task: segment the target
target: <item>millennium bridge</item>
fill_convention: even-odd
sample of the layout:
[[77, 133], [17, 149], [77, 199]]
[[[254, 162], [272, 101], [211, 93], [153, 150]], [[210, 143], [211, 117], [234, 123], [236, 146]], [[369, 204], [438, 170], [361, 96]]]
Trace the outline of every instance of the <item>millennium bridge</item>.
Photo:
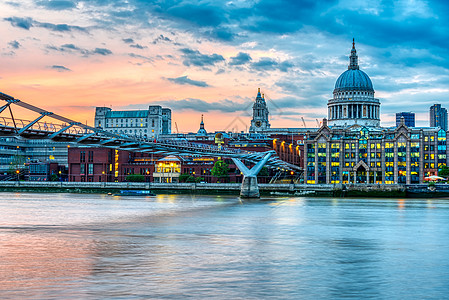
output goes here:
[[[0, 107], [0, 137], [15, 137], [21, 139], [47, 139], [58, 142], [110, 148], [136, 152], [149, 152], [154, 154], [183, 156], [188, 155], [199, 155], [209, 157], [216, 157], [231, 158], [242, 173], [243, 177], [241, 192], [241, 197], [259, 197], [259, 191], [257, 181], [257, 175], [263, 166], [283, 171], [303, 171], [300, 167], [286, 162], [280, 159], [273, 150], [265, 152], [256, 152], [211, 145], [192, 143], [185, 141], [169, 141], [149, 140], [144, 138], [109, 132], [99, 128], [89, 126], [27, 103], [11, 96], [0, 92], [0, 99], [6, 103]], [[27, 115], [32, 114], [37, 116], [33, 121], [17, 118], [14, 113], [19, 107], [26, 110]], [[253, 163], [254, 167], [249, 169], [241, 160]], [[10, 117], [1, 116], [8, 112]]]

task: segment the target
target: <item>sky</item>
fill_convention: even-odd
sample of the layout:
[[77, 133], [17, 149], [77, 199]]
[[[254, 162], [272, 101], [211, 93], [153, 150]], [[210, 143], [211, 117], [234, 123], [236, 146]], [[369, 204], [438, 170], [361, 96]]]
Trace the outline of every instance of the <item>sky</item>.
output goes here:
[[108, 106], [115, 110], [146, 109], [149, 104], [172, 108], [172, 132], [197, 131], [203, 114], [206, 131], [248, 131], [253, 103], [258, 87], [265, 95], [270, 112], [271, 127], [303, 127], [302, 117], [309, 128], [327, 116], [327, 101], [331, 98], [336, 79], [347, 67], [353, 38], [355, 39], [360, 68], [369, 75], [381, 104], [381, 126], [394, 126], [396, 112], [411, 111], [416, 112], [417, 126], [429, 126], [429, 107], [436, 102], [448, 108], [449, 75], [449, 3], [445, 1], [400, 0], [396, 1], [331, 1], [298, 0], [200, 1], [169, 0], [161, 1], [127, 0], [31, 0], [0, 1], [0, 91], [42, 108], [93, 125], [95, 106]]

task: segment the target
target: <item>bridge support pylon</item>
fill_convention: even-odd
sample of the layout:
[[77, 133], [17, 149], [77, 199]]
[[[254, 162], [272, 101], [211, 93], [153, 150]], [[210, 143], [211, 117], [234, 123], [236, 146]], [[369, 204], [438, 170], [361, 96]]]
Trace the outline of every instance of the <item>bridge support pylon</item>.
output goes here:
[[236, 158], [232, 158], [235, 164], [243, 174], [243, 179], [240, 193], [240, 197], [245, 198], [260, 198], [260, 196], [257, 179], [257, 175], [266, 163], [273, 153], [273, 151], [271, 151], [266, 154], [262, 160], [257, 163], [254, 167], [250, 169], [243, 164], [242, 161]]

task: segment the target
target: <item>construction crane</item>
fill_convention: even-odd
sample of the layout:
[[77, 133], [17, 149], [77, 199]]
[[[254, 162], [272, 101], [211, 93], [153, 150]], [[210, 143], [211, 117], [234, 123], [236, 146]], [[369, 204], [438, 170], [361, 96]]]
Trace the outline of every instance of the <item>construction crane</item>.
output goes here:
[[301, 117], [303, 124], [305, 128], [307, 127], [305, 121], [303, 117]]
[[179, 133], [177, 124], [175, 121], [175, 127], [177, 135]]

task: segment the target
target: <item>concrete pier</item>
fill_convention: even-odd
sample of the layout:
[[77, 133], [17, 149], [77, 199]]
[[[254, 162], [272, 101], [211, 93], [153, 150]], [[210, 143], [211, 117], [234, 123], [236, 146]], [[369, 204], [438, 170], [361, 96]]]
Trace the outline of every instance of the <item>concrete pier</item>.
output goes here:
[[257, 179], [257, 175], [268, 160], [272, 155], [275, 151], [270, 151], [266, 153], [263, 159], [250, 169], [243, 164], [239, 159], [233, 158], [232, 159], [235, 164], [242, 173], [243, 175], [243, 179], [240, 192], [240, 196], [243, 198], [260, 198], [259, 189]]
[[260, 198], [259, 187], [258, 188], [257, 176], [244, 176], [240, 192], [240, 196], [244, 198]]

